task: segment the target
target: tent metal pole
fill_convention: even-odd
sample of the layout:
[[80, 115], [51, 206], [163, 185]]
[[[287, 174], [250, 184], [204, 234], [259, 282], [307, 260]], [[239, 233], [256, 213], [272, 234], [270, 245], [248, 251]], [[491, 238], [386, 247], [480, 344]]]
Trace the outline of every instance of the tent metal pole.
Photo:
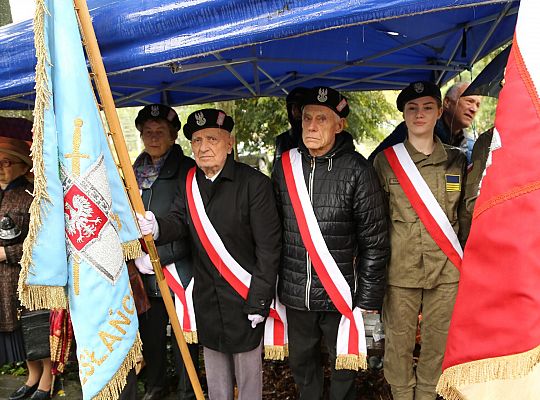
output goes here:
[[[119, 162], [119, 166], [123, 174], [127, 192], [133, 208], [138, 213], [144, 215], [145, 211], [127, 149], [106, 73], [87, 5], [85, 0], [74, 0], [75, 9], [78, 16], [83, 39], [101, 103], [103, 107]], [[169, 317], [192, 385], [196, 396], [197, 400], [204, 400], [204, 396], [177, 316], [170, 292], [164, 276], [155, 244], [152, 235], [145, 235], [144, 240], [148, 249], [156, 277], [166, 308]]]

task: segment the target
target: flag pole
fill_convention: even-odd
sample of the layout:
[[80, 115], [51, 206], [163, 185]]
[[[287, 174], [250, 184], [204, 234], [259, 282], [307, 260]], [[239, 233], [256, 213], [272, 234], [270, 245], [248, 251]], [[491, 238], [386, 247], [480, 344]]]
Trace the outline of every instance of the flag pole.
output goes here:
[[[122, 171], [128, 195], [135, 212], [144, 215], [145, 211], [127, 149], [120, 124], [99, 48], [91, 20], [88, 8], [85, 0], [73, 0], [78, 17], [84, 44], [96, 84], [97, 89], [109, 128], [119, 162], [119, 166]], [[155, 244], [152, 235], [144, 235], [144, 239], [168, 315], [187, 371], [196, 396], [197, 400], [204, 400], [204, 395], [179, 322], [169, 289], [164, 276]]]

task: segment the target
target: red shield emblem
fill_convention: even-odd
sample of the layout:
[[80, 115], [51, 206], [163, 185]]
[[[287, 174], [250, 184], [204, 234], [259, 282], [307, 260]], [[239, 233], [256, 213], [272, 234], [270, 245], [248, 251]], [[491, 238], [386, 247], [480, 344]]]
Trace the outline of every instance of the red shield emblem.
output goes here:
[[98, 206], [83, 192], [74, 184], [65, 194], [64, 199], [64, 212], [66, 228], [66, 234], [70, 241], [77, 251], [81, 251], [84, 247], [94, 239], [98, 237], [100, 232], [108, 220], [106, 216]]

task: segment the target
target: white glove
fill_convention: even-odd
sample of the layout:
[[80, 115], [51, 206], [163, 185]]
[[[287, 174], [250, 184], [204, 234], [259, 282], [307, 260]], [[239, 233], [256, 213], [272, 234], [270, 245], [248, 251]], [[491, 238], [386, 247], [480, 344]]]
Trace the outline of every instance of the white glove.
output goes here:
[[159, 235], [159, 227], [154, 214], [150, 211], [146, 211], [144, 216], [137, 213], [137, 218], [142, 235], [152, 234], [153, 238], [157, 239]]
[[151, 263], [149, 254], [145, 254], [144, 256], [139, 257], [135, 259], [135, 264], [140, 273], [145, 274], [154, 274], [154, 272], [153, 267]]
[[249, 314], [247, 317], [250, 322], [251, 320], [251, 324], [252, 328], [256, 328], [257, 325], [265, 320], [266, 319], [262, 316], [258, 314]]

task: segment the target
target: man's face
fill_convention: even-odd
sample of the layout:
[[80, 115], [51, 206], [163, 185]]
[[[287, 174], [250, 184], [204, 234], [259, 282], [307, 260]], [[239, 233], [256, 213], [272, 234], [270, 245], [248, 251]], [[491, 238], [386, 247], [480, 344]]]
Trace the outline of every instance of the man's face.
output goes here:
[[[449, 122], [453, 132], [454, 131], [469, 128], [472, 124], [481, 103], [481, 96], [472, 95], [472, 96], [459, 97], [455, 100], [445, 96], [444, 103], [444, 112], [449, 115], [445, 119]], [[458, 97], [462, 94], [467, 87], [465, 84], [457, 93]]]
[[302, 115], [302, 140], [312, 156], [322, 156], [332, 149], [335, 142], [335, 135], [341, 132], [344, 126], [344, 119], [339, 117], [334, 111], [327, 107], [319, 105], [308, 105], [304, 107]]
[[228, 153], [229, 154], [232, 152], [233, 138], [231, 134], [224, 130], [219, 128], [206, 128], [193, 133], [191, 144], [194, 157], [197, 165], [207, 176], [212, 176], [224, 167]]
[[166, 120], [147, 120], [143, 125], [141, 135], [146, 152], [150, 155], [152, 159], [156, 159], [162, 157], [171, 147], [174, 143], [174, 140], [170, 131], [170, 127]]
[[435, 124], [442, 114], [442, 110], [438, 105], [436, 99], [430, 96], [425, 96], [407, 102], [404, 107], [403, 115], [408, 131], [409, 136], [423, 137], [428, 136], [433, 136]]

